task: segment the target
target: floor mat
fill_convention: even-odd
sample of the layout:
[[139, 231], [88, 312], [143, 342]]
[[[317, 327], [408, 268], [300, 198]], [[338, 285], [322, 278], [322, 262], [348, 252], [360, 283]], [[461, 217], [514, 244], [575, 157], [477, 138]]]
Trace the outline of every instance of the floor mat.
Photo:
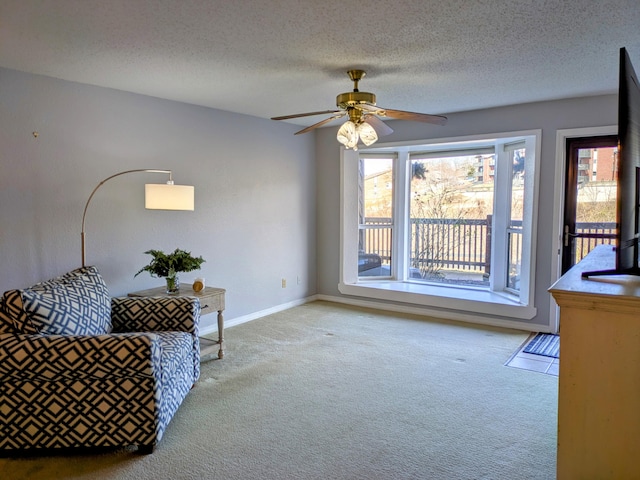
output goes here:
[[523, 350], [524, 353], [539, 355], [556, 358], [559, 358], [559, 345], [560, 339], [559, 335], [552, 334], [538, 333], [528, 344]]

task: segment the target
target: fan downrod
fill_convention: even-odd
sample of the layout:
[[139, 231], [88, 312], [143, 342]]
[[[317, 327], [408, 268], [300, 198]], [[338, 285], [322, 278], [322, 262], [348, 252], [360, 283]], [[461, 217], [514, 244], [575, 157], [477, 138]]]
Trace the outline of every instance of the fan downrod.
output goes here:
[[347, 109], [356, 105], [365, 103], [375, 105], [376, 103], [376, 97], [373, 93], [365, 92], [360, 92], [358, 88], [358, 82], [366, 75], [366, 71], [354, 69], [347, 72], [349, 77], [354, 83], [354, 88], [352, 92], [347, 92], [339, 94], [336, 98], [336, 105], [342, 109]]
[[354, 83], [354, 92], [358, 92], [358, 82], [363, 78], [366, 76], [366, 72], [363, 70], [359, 70], [355, 69], [353, 70], [349, 70], [347, 73], [349, 77]]

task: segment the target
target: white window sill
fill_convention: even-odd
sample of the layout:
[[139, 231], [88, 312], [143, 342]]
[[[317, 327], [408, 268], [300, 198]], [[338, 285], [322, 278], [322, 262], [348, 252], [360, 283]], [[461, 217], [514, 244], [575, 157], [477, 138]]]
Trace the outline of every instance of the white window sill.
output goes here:
[[507, 295], [484, 290], [421, 284], [410, 282], [388, 281], [360, 281], [352, 284], [339, 283], [339, 291], [343, 294], [368, 298], [449, 309], [465, 312], [519, 319], [532, 319], [536, 314], [536, 307], [519, 303], [515, 297]]

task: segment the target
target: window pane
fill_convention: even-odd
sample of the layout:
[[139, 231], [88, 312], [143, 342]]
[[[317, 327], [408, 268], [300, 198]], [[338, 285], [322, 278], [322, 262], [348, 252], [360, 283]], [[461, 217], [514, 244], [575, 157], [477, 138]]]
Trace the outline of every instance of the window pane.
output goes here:
[[393, 158], [360, 158], [359, 213], [358, 271], [359, 276], [391, 276], [392, 248], [393, 200]]
[[518, 291], [520, 287], [520, 281], [522, 258], [522, 245], [524, 198], [525, 160], [525, 148], [513, 149], [509, 151], [512, 167], [511, 197], [509, 222], [507, 230], [508, 240], [508, 263], [506, 287], [512, 290]]
[[[578, 152], [578, 185], [576, 209], [576, 234], [616, 234], [616, 206], [618, 171], [617, 166], [618, 151], [616, 147], [603, 147], [601, 148], [581, 148]], [[575, 263], [577, 263], [597, 245], [615, 243], [615, 239], [605, 238], [586, 238], [578, 235], [574, 242]]]
[[418, 271], [424, 281], [440, 283], [488, 287], [490, 268], [490, 231], [493, 206], [495, 166], [495, 154], [478, 153], [461, 156], [411, 160], [411, 186], [410, 209], [411, 237], [410, 264], [413, 269], [411, 277], [415, 278]]

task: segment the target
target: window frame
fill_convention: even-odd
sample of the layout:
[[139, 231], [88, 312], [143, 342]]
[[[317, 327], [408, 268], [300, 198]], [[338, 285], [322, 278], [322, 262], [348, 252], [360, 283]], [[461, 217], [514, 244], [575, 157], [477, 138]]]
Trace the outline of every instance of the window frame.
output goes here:
[[[447, 317], [446, 311], [454, 310], [475, 314], [464, 319], [476, 318], [478, 314], [526, 319], [532, 319], [537, 312], [534, 306], [535, 276], [535, 251], [541, 146], [541, 130], [522, 131], [395, 143], [381, 144], [356, 151], [341, 148], [341, 228], [340, 275], [338, 290], [343, 294], [372, 299], [412, 304], [436, 309], [440, 317]], [[406, 172], [410, 167], [409, 152], [418, 148], [433, 150], [450, 148], [453, 143], [463, 148], [491, 140], [495, 142], [496, 155], [504, 150], [504, 146], [526, 136], [526, 170], [533, 172], [525, 177], [525, 210], [523, 214], [523, 226], [530, 233], [523, 236], [522, 272], [519, 295], [515, 295], [503, 288], [487, 290], [410, 281], [408, 273], [408, 260], [405, 254], [408, 227], [409, 189], [410, 175]], [[397, 159], [394, 165], [394, 216], [393, 220], [394, 238], [392, 249], [395, 260], [391, 266], [391, 277], [358, 277], [357, 267], [358, 197], [358, 164], [360, 155], [369, 151], [373, 154], [384, 153], [396, 155]], [[512, 190], [496, 186], [495, 205], [506, 204], [504, 196]], [[512, 183], [508, 173], [500, 172], [498, 166], [501, 162], [496, 158], [496, 181]], [[504, 241], [501, 246], [492, 241], [492, 258], [496, 258], [494, 249], [503, 248], [507, 233], [504, 227]], [[465, 317], [465, 313], [458, 313], [455, 318]], [[503, 194], [499, 199], [498, 190]]]
[[[398, 272], [397, 261], [399, 250], [397, 247], [397, 242], [393, 242], [396, 234], [396, 224], [395, 220], [397, 217], [398, 209], [396, 204], [397, 198], [396, 190], [397, 186], [397, 154], [393, 153], [388, 155], [382, 154], [372, 154], [366, 157], [369, 159], [379, 159], [390, 160], [392, 166], [391, 170], [392, 180], [392, 202], [391, 223], [387, 226], [391, 228], [390, 265], [390, 275], [386, 276], [370, 276], [369, 278], [374, 279], [387, 278], [385, 279], [397, 278], [396, 272]], [[360, 222], [362, 219], [359, 213], [358, 218], [358, 224], [359, 236], [362, 231], [379, 229], [380, 227], [375, 226], [368, 226]], [[365, 280], [364, 276], [358, 276], [360, 281]], [[358, 163], [362, 160], [358, 154]], [[361, 202], [358, 202], [358, 206], [361, 207]], [[362, 189], [366, 187], [363, 184]], [[364, 216], [366, 219], [366, 211]]]

